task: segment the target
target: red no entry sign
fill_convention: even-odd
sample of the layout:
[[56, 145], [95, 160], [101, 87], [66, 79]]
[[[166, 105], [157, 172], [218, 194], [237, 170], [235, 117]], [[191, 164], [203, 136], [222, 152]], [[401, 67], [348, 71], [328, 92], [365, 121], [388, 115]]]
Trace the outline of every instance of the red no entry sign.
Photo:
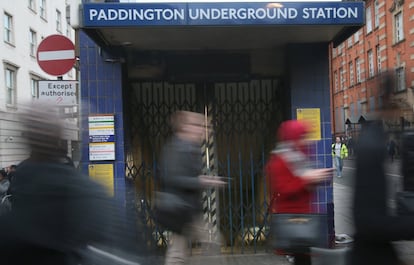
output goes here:
[[74, 45], [71, 40], [64, 36], [60, 35], [50, 35], [41, 41], [38, 47], [37, 52], [37, 59], [38, 63], [42, 70], [51, 75], [60, 76], [68, 72], [73, 66], [76, 60], [75, 55], [75, 49]]

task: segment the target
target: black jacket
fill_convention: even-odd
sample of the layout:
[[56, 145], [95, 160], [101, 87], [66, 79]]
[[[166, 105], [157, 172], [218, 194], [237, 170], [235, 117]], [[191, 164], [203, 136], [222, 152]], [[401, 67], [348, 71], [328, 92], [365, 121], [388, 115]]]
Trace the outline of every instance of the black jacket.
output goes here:
[[165, 146], [162, 153], [161, 176], [162, 184], [164, 191], [173, 193], [178, 195], [185, 201], [193, 206], [197, 210], [201, 212], [201, 194], [202, 186], [198, 176], [200, 175], [202, 166], [201, 159], [201, 146], [187, 141], [186, 141], [174, 136]]
[[354, 202], [353, 207], [354, 212], [355, 234], [355, 239], [351, 262], [352, 265], [364, 265], [369, 264], [382, 265], [395, 265], [399, 264], [398, 255], [392, 244], [392, 241], [414, 239], [414, 217], [404, 217], [390, 216], [387, 204], [387, 181], [385, 173], [384, 165], [386, 157], [386, 141], [387, 137], [380, 123], [373, 122], [363, 126], [359, 139], [357, 150]]

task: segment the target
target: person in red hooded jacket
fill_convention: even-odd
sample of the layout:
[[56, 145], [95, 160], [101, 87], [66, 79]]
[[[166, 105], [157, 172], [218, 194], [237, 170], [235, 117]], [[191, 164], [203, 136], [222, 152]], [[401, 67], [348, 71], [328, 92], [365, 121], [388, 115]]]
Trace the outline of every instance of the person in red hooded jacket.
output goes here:
[[[289, 120], [282, 123], [279, 127], [277, 133], [277, 138], [278, 142], [275, 149], [272, 152], [269, 160], [266, 165], [266, 172], [269, 183], [271, 198], [270, 213], [308, 213], [312, 212], [311, 205], [311, 201], [313, 189], [321, 182], [332, 176], [334, 169], [312, 169], [308, 162], [306, 151], [308, 141], [305, 136], [310, 132], [306, 124], [297, 120]], [[306, 249], [301, 253], [284, 253], [283, 250], [278, 250], [278, 253], [289, 254], [294, 255], [295, 265], [307, 265], [312, 263]]]

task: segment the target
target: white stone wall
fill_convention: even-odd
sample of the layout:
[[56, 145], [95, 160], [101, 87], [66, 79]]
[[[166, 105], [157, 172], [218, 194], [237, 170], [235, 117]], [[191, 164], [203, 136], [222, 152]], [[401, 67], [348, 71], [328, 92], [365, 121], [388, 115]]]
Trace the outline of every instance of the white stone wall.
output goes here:
[[[16, 0], [14, 1], [0, 1], [0, 29], [2, 33], [0, 36], [0, 168], [8, 166], [11, 164], [17, 164], [22, 160], [28, 156], [28, 150], [25, 145], [22, 136], [22, 131], [15, 114], [19, 111], [19, 105], [29, 101], [36, 100], [32, 95], [31, 88], [31, 81], [32, 75], [41, 79], [57, 80], [57, 76], [52, 76], [47, 74], [38, 66], [36, 58], [30, 54], [30, 30], [37, 32], [37, 45], [46, 37], [50, 35], [57, 34], [65, 35], [74, 42], [75, 36], [75, 32], [68, 24], [66, 20], [66, 0], [45, 0], [46, 6], [46, 18], [41, 18], [39, 4], [42, 0], [34, 0], [34, 9], [29, 8], [29, 0]], [[17, 67], [16, 86], [16, 106], [6, 106], [5, 64], [9, 64]], [[12, 15], [13, 27], [13, 43], [6, 43], [4, 37], [4, 19], [5, 13]], [[69, 73], [63, 76], [63, 80], [76, 80], [76, 70], [72, 69]], [[61, 31], [56, 30], [56, 10], [59, 10], [61, 14]], [[71, 133], [75, 141], [78, 137], [77, 123], [74, 129]]]

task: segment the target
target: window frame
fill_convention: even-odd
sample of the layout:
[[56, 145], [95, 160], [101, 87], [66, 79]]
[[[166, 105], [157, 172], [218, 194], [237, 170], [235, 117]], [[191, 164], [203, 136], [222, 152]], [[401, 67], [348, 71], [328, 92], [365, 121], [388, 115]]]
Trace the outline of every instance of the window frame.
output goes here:
[[360, 58], [356, 58], [355, 60], [356, 74], [356, 83], [358, 84], [362, 82], [362, 78], [361, 65], [361, 60]]
[[354, 80], [355, 82], [354, 73], [354, 68], [353, 63], [351, 60], [348, 64], [349, 68], [349, 76], [350, 86], [352, 86], [355, 84]]
[[367, 6], [369, 7], [366, 7], [366, 26], [367, 34], [371, 33], [373, 31], [372, 22], [372, 13], [371, 6]]
[[341, 90], [345, 90], [345, 69], [342, 67], [339, 68], [340, 89]]
[[56, 9], [56, 32], [57, 30], [60, 34], [62, 31], [62, 12], [58, 9]]
[[379, 14], [380, 16], [379, 7], [379, 2], [380, 1], [376, 0], [374, 2], [374, 28], [378, 28], [380, 24], [380, 19]]
[[[14, 24], [13, 17], [10, 13], [6, 12], [4, 12], [3, 25], [4, 35], [3, 37], [5, 42], [12, 45], [14, 44]], [[7, 20], [7, 24], [6, 22]]]
[[374, 59], [373, 51], [371, 48], [370, 51], [369, 49], [367, 53], [368, 67], [368, 72], [369, 78], [371, 78], [375, 76]]
[[36, 13], [36, 0], [28, 0], [28, 8], [32, 11]]
[[405, 67], [401, 66], [402, 67], [397, 67], [395, 70], [395, 83], [396, 81], [395, 88], [395, 92], [401, 92], [406, 90], [406, 78]]
[[31, 74], [30, 75], [30, 84], [31, 94], [32, 98], [38, 98], [39, 96], [39, 80], [41, 80], [42, 79], [38, 76]]
[[39, 0], [39, 4], [40, 16], [42, 19], [47, 20], [47, 11], [46, 0]]
[[17, 72], [18, 68], [10, 64], [5, 63], [4, 66], [4, 82], [6, 93], [6, 98], [5, 102], [7, 107], [15, 107], [17, 104]]
[[395, 13], [394, 18], [394, 42], [397, 43], [398, 43], [404, 40], [405, 36], [404, 35], [404, 28], [403, 15], [403, 11], [398, 11], [400, 12]]
[[381, 48], [379, 44], [377, 45], [376, 46], [376, 54], [377, 68], [377, 72], [380, 73], [382, 72], [382, 67], [381, 52]]
[[31, 28], [29, 30], [29, 40], [30, 52], [30, 56], [35, 57], [36, 57], [37, 45], [37, 32]]

